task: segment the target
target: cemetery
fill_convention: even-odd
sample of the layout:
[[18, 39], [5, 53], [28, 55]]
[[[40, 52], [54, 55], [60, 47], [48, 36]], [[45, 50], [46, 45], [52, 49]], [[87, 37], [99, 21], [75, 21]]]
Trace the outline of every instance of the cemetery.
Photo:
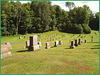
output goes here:
[[[78, 74], [84, 73], [90, 74], [88, 73], [98, 73], [99, 71], [99, 33], [96, 31], [94, 31], [92, 30], [91, 34], [74, 34], [74, 37], [73, 34], [58, 32], [60, 31], [53, 31], [42, 33], [36, 33], [24, 35], [8, 36], [9, 37], [5, 37], [7, 36], [1, 37], [1, 74], [63, 74], [74, 73], [72, 74], [80, 73]], [[90, 67], [90, 70], [81, 70], [81, 67]], [[4, 45], [6, 46], [5, 49], [7, 50], [4, 50]], [[77, 66], [80, 69], [76, 69]], [[82, 36], [86, 36], [82, 38], [81, 38]], [[18, 38], [20, 37], [21, 39]], [[29, 38], [24, 38], [27, 37]]]
[[9, 1], [4, 0], [0, 1], [1, 7], [1, 59], [1, 69], [0, 73], [3, 74], [99, 74], [100, 69], [99, 66], [99, 13], [99, 1], [71, 1], [50, 1], [46, 0], [32, 1], [33, 0], [25, 1], [20, 1], [22, 0], [13, 1], [11, 0]]

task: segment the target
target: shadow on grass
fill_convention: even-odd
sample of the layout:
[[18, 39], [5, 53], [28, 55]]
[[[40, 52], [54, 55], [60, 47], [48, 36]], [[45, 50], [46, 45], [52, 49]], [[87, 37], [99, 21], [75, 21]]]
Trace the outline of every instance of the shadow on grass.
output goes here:
[[54, 48], [54, 46], [50, 47], [53, 48]]
[[21, 50], [19, 51], [15, 51], [18, 52], [28, 52], [30, 50]]
[[96, 46], [100, 46], [98, 45], [93, 45]]
[[73, 49], [71, 48], [64, 48], [67, 49]]
[[98, 42], [86, 42], [89, 43], [100, 43]]
[[99, 49], [99, 45], [93, 45], [97, 48], [90, 48], [93, 49]]
[[90, 48], [93, 49], [100, 49], [98, 48]]

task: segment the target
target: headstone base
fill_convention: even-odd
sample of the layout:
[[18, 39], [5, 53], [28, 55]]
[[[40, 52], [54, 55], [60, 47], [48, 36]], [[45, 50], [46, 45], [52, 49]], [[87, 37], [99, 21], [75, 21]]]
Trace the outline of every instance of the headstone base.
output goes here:
[[8, 53], [1, 54], [1, 58], [5, 58], [6, 57], [11, 56], [11, 52], [6, 52]]
[[57, 47], [59, 45], [54, 45], [54, 47]]
[[45, 47], [45, 49], [49, 49], [51, 47], [49, 46], [50, 47]]
[[70, 46], [71, 49], [75, 48], [75, 46]]
[[75, 46], [78, 46], [78, 44], [75, 44]]
[[77, 45], [82, 45], [80, 43]]
[[39, 45], [34, 45], [36, 46], [31, 46], [33, 47], [29, 46], [28, 49], [30, 51], [34, 51], [39, 50]]

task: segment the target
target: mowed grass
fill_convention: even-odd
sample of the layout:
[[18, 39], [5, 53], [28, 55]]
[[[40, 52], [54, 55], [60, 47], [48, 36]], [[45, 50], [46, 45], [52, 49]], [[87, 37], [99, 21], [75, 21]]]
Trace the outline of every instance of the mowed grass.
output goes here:
[[[44, 39], [47, 37], [50, 37], [50, 35], [57, 34], [57, 36], [51, 38], [55, 38], [55, 40], [53, 41], [49, 41], [50, 43], [51, 48], [49, 49], [45, 49], [45, 44], [42, 44], [42, 47], [37, 51], [28, 51], [28, 49], [23, 47], [25, 47], [25, 44], [11, 44], [12, 47], [13, 48], [8, 51], [12, 52], [12, 56], [5, 58], [1, 59], [1, 74], [99, 74], [99, 32], [93, 30], [91, 34], [73, 34], [65, 33], [57, 31], [50, 31], [52, 32], [41, 33], [42, 34], [40, 38], [42, 43], [46, 43], [48, 41]], [[23, 39], [24, 35], [20, 35], [22, 36], [22, 39], [18, 39], [19, 37], [19, 35], [15, 35], [17, 36], [1, 37], [1, 43], [7, 43], [5, 42], [16, 43], [26, 43], [24, 42], [28, 40], [28, 38]], [[72, 40], [76, 39], [79, 35], [83, 36], [87, 35], [85, 36], [87, 37], [81, 38], [84, 42], [84, 39], [87, 39], [87, 43], [83, 43], [83, 44], [76, 47], [74, 48], [76, 49], [70, 49], [70, 40]], [[58, 47], [54, 47], [54, 41], [56, 41], [57, 40], [61, 40], [63, 43], [63, 45], [59, 45]], [[93, 36], [93, 42], [91, 42], [91, 36]], [[90, 67], [90, 69], [84, 69], [84, 67]], [[28, 34], [24, 36], [29, 36], [34, 34]], [[64, 35], [67, 34], [67, 36], [63, 37], [61, 36]], [[98, 33], [97, 34], [96, 36], [94, 32]], [[40, 33], [36, 33], [38, 34], [36, 35], [40, 35]], [[58, 38], [61, 37], [60, 39], [56, 39], [57, 38]], [[78, 69], [75, 68], [78, 67]], [[72, 36], [74, 37], [71, 37]]]

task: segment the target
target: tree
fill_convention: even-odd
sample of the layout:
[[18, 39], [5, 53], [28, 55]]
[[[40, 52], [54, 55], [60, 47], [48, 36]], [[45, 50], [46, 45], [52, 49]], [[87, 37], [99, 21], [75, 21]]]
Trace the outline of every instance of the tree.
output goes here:
[[97, 31], [98, 29], [99, 31], [99, 13], [98, 11], [95, 15], [96, 19], [95, 23], [96, 22], [95, 26]]
[[9, 32], [7, 30], [7, 16], [6, 12], [8, 7], [8, 3], [10, 2], [7, 1], [1, 1], [1, 7], [2, 5], [1, 10], [1, 35], [5, 36], [3, 35], [9, 35]]
[[62, 21], [61, 23], [62, 17], [61, 18], [62, 14], [62, 11], [60, 7], [61, 6], [55, 5], [54, 6], [56, 13], [55, 12], [57, 22], [56, 27], [58, 29], [59, 31], [59, 29], [62, 25]]
[[71, 8], [73, 8], [75, 6], [74, 2], [66, 2], [66, 7], [68, 7], [70, 12]]
[[99, 13], [98, 11], [95, 15], [92, 13], [91, 12], [90, 19], [89, 25], [92, 30], [99, 30]]
[[33, 21], [36, 32], [42, 32], [49, 31], [50, 17], [50, 10], [49, 5], [47, 1], [43, 2], [45, 1], [40, 1], [36, 2], [32, 1], [31, 4], [31, 8], [35, 13], [35, 17], [34, 15], [35, 19], [34, 17], [34, 23]]
[[16, 8], [15, 7], [16, 13], [15, 11], [16, 17], [16, 34], [18, 34], [18, 29], [21, 21], [22, 15], [21, 17], [22, 12], [21, 3], [18, 1], [17, 1], [15, 6]]
[[87, 25], [89, 24], [82, 24], [83, 30], [83, 32], [87, 34], [91, 33], [91, 28]]
[[[19, 27], [19, 32], [20, 34], [24, 34], [28, 33], [29, 29], [31, 32], [30, 28], [32, 27], [32, 22], [30, 12], [30, 4], [28, 3], [24, 4], [22, 6], [22, 12], [21, 17], [22, 15], [21, 21]], [[32, 12], [31, 11], [31, 13], [32, 13]]]

